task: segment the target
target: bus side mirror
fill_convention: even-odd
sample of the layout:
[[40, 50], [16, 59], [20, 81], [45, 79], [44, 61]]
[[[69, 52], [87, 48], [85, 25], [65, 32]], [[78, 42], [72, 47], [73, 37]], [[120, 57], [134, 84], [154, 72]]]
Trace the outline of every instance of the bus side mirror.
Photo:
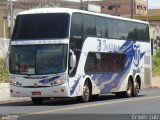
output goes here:
[[70, 66], [71, 68], [75, 68], [76, 66], [76, 56], [74, 54], [70, 56]]
[[70, 49], [71, 56], [70, 57], [70, 64], [71, 70], [70, 68], [69, 73], [73, 73], [72, 72], [76, 66], [76, 56], [75, 56], [73, 51]]

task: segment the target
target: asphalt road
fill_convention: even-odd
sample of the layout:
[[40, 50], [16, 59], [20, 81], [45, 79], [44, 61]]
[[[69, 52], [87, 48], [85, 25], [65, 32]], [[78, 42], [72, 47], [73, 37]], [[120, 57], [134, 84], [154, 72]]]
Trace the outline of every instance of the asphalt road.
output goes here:
[[[48, 120], [52, 119], [56, 116], [58, 120], [58, 117], [63, 117], [60, 119], [70, 120], [74, 119], [78, 120], [77, 117], [82, 119], [84, 116], [83, 120], [91, 120], [99, 118], [106, 118], [115, 117], [117, 118], [124, 117], [123, 120], [128, 120], [128, 118], [135, 119], [133, 118], [138, 119], [139, 116], [132, 116], [136, 114], [144, 115], [139, 117], [143, 118], [147, 118], [153, 117], [144, 114], [160, 114], [160, 89], [156, 88], [152, 89], [149, 89], [141, 90], [140, 94], [138, 97], [126, 98], [117, 98], [113, 95], [102, 96], [97, 99], [97, 100], [87, 103], [80, 103], [75, 99], [55, 99], [47, 101], [46, 101], [41, 105], [33, 105], [32, 102], [9, 103], [7, 104], [0, 104], [0, 112], [3, 116], [10, 115], [17, 115], [20, 120], [31, 120], [32, 117], [35, 120]], [[160, 120], [160, 115], [157, 116], [152, 116], [154, 117], [159, 119], [157, 120]], [[120, 114], [126, 114], [121, 116]], [[106, 114], [107, 114], [109, 115], [107, 117]], [[17, 117], [15, 116], [10, 116], [13, 117]], [[104, 114], [104, 115], [100, 115], [100, 114]], [[114, 115], [117, 114], [119, 115]]]

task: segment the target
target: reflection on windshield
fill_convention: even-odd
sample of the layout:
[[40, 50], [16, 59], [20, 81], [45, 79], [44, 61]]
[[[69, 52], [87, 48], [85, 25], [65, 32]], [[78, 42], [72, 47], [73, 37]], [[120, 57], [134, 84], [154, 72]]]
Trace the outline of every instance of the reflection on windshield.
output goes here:
[[67, 56], [67, 45], [29, 45], [27, 46], [11, 46], [11, 50], [10, 65], [10, 72], [14, 74], [30, 74], [37, 75], [52, 74], [64, 72], [66, 70]]

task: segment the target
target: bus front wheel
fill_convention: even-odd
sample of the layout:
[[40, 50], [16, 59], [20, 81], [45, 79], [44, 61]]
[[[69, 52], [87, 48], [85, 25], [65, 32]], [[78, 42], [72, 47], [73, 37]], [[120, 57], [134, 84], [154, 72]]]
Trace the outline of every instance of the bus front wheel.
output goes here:
[[83, 87], [83, 92], [82, 96], [79, 96], [78, 99], [80, 102], [88, 102], [90, 100], [91, 96], [91, 90], [89, 85], [89, 81], [87, 80], [86, 80]]

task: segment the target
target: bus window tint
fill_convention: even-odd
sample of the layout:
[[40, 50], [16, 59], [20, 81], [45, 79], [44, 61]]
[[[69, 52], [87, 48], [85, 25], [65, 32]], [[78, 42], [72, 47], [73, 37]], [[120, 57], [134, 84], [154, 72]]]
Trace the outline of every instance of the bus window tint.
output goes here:
[[95, 53], [89, 53], [87, 57], [86, 63], [85, 66], [85, 71], [86, 73], [91, 72], [96, 72], [97, 70], [97, 63], [98, 65]]
[[106, 38], [108, 37], [107, 24], [107, 19], [102, 17], [96, 17], [96, 27], [97, 37], [101, 37]]
[[76, 13], [72, 15], [71, 26], [71, 35], [70, 42], [70, 46], [72, 50], [76, 48], [77, 49], [81, 50], [83, 43], [83, 18], [82, 14]]
[[117, 26], [118, 28], [118, 23], [119, 21], [115, 19], [108, 19], [108, 38], [113, 38], [118, 39], [118, 29]]
[[127, 23], [128, 22], [120, 20], [118, 23], [118, 38], [124, 40], [122, 39], [127, 39], [128, 34]]
[[71, 37], [83, 38], [82, 37], [83, 33], [82, 35], [83, 31], [83, 20], [82, 22], [83, 18], [82, 14], [76, 13], [75, 12], [72, 16], [71, 27]]
[[137, 30], [136, 28], [137, 32], [137, 40], [141, 41], [144, 40], [145, 29], [143, 29], [143, 25], [141, 24], [137, 24]]
[[47, 39], [64, 38], [68, 37], [69, 25], [69, 18], [70, 18], [69, 14], [65, 13], [54, 13], [54, 14], [49, 13], [45, 13], [43, 14], [34, 14], [18, 15], [12, 37], [12, 40], [32, 40]]
[[[73, 50], [75, 55], [76, 55], [76, 60], [77, 66], [79, 61], [80, 56], [80, 52], [82, 48], [83, 44], [83, 35], [84, 37], [83, 32], [83, 15], [79, 13], [75, 13], [72, 15], [71, 22], [71, 31], [70, 35], [71, 33], [70, 40], [70, 49], [71, 49]], [[70, 76], [74, 76], [76, 72], [77, 67], [75, 67], [73, 71], [70, 75]]]
[[125, 64], [126, 58], [125, 54], [117, 53], [89, 53], [87, 57], [86, 63], [85, 66], [85, 72], [88, 73], [108, 73], [119, 72], [123, 71]]
[[128, 40], [143, 41], [147, 41], [145, 42], [150, 41], [149, 36], [149, 32], [148, 25], [138, 23], [132, 22], [128, 22]]
[[127, 39], [130, 40], [136, 40], [137, 38], [136, 27], [136, 23], [131, 22], [127, 22], [128, 26], [128, 35]]
[[84, 22], [83, 20], [84, 28], [84, 33], [86, 37], [90, 37], [94, 36], [95, 38], [96, 34], [96, 27], [95, 20], [95, 16], [89, 15], [84, 15]]
[[143, 29], [143, 32], [144, 30], [143, 35], [143, 40], [146, 41], [150, 41], [149, 30], [149, 26], [144, 24], [142, 25]]

